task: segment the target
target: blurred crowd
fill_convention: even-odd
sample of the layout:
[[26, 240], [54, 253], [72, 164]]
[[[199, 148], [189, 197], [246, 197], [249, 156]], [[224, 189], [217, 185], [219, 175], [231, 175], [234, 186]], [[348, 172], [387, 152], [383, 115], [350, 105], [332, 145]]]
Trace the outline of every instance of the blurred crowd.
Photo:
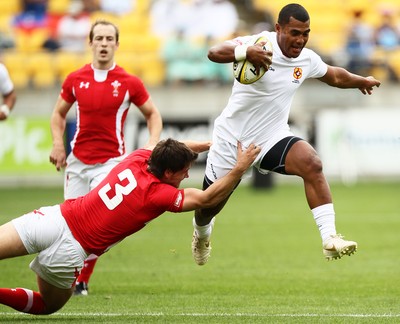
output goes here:
[[[70, 53], [78, 55], [80, 65], [88, 53], [88, 41], [87, 37], [91, 24], [98, 18], [112, 19], [121, 29], [120, 64], [132, 73], [137, 74], [151, 85], [207, 83], [225, 84], [232, 82], [232, 72], [230, 66], [212, 63], [207, 58], [208, 48], [217, 42], [243, 34], [257, 33], [263, 30], [273, 30], [276, 17], [273, 9], [269, 10], [268, 3], [254, 0], [87, 0], [19, 0], [19, 4], [13, 4], [15, 10], [4, 7], [0, 19], [0, 46], [2, 60], [6, 65], [13, 65], [19, 52], [25, 53], [32, 57], [38, 53], [47, 53], [56, 56], [60, 53]], [[348, 21], [336, 23], [346, 27], [340, 38], [340, 48], [330, 49], [328, 41], [322, 37], [316, 37], [310, 46], [318, 47], [327, 61], [332, 60], [356, 73], [367, 74], [378, 73], [377, 77], [395, 82], [399, 82], [400, 74], [399, 58], [400, 40], [400, 3], [396, 6], [377, 8], [379, 18], [371, 22], [362, 7], [348, 11]], [[18, 73], [13, 70], [15, 66], [8, 66], [11, 76], [16, 76], [18, 85]], [[318, 30], [318, 26], [312, 25], [311, 41]], [[41, 84], [48, 85], [57, 81], [57, 76], [53, 78]], [[54, 67], [55, 74], [69, 67]], [[31, 84], [24, 80], [22, 86]], [[141, 62], [135, 66], [131, 61]], [[149, 67], [150, 71], [146, 71], [144, 66]], [[54, 64], [60, 60], [52, 59]], [[75, 69], [78, 63], [70, 68]]]
[[400, 59], [400, 24], [396, 18], [397, 12], [388, 8], [383, 8], [380, 12], [380, 20], [376, 26], [369, 24], [365, 19], [363, 10], [354, 10], [345, 45], [345, 49], [347, 56], [347, 66], [350, 71], [360, 74], [370, 74], [376, 71], [380, 71], [384, 78], [394, 82], [399, 82], [400, 78], [400, 71], [398, 62]]

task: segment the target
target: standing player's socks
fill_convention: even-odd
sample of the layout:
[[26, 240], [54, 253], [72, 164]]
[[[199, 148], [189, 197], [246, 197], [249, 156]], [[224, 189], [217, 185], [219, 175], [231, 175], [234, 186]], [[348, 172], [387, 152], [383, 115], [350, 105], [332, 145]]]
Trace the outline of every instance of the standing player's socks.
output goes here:
[[98, 259], [98, 257], [93, 254], [94, 255], [89, 255], [89, 256], [84, 262], [84, 267], [83, 267], [77, 280], [77, 283], [83, 282], [87, 284], [88, 284], [90, 278], [92, 274], [96, 263]]
[[4, 305], [8, 306], [18, 311], [26, 313], [39, 315], [40, 314], [45, 314], [45, 305], [40, 293], [28, 289], [22, 288], [0, 288], [0, 303]]

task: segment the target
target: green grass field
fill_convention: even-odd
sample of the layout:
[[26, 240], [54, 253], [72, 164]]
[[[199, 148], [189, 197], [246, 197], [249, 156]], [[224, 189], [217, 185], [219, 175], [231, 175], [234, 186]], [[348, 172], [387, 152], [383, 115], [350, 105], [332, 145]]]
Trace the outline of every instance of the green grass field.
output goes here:
[[[213, 250], [208, 264], [201, 267], [196, 265], [191, 257], [192, 213], [165, 214], [135, 235], [126, 239], [100, 258], [92, 278], [89, 297], [72, 297], [62, 310], [50, 316], [35, 316], [20, 314], [7, 307], [0, 306], [0, 322], [27, 323], [234, 323], [400, 323], [400, 256], [399, 252], [400, 230], [400, 185], [396, 183], [385, 184], [379, 183], [361, 184], [351, 187], [331, 185], [335, 203], [337, 230], [348, 238], [359, 242], [359, 251], [353, 256], [330, 262], [323, 260], [320, 237], [305, 201], [302, 185], [296, 184], [279, 184], [271, 190], [258, 190], [242, 185], [235, 193], [230, 202], [217, 219], [212, 238]], [[5, 222], [37, 207], [57, 203], [62, 195], [61, 189], [32, 189], [1, 190], [0, 223]], [[0, 261], [0, 287], [24, 287], [37, 290], [35, 276], [28, 266], [32, 256]]]

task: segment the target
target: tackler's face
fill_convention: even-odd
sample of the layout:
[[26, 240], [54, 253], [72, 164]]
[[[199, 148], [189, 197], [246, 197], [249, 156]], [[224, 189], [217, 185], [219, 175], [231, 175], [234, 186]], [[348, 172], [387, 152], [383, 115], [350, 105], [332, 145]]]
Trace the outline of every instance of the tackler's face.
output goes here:
[[181, 183], [184, 179], [189, 178], [189, 171], [192, 165], [188, 165], [183, 169], [179, 171], [175, 172], [173, 172], [169, 170], [166, 171], [162, 180], [166, 183], [167, 183], [177, 188], [179, 188], [179, 187]]
[[303, 49], [306, 45], [308, 41], [310, 32], [310, 21], [302, 22], [291, 17], [288, 24], [284, 25], [276, 24], [277, 40], [279, 46], [282, 52], [285, 56], [290, 58], [294, 58], [298, 57]]

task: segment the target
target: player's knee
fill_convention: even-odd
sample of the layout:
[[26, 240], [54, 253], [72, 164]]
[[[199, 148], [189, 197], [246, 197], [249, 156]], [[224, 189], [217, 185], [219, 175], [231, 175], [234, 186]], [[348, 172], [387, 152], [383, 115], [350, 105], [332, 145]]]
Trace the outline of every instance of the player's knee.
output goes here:
[[68, 301], [71, 297], [73, 293], [73, 288], [68, 289], [64, 289], [56, 288], [51, 285], [46, 283], [43, 279], [39, 278], [40, 293], [44, 304], [43, 314], [46, 315], [52, 314], [60, 310]]
[[305, 173], [308, 174], [313, 174], [313, 175], [322, 173], [323, 169], [322, 161], [321, 160], [317, 154], [313, 154], [309, 156], [309, 157], [305, 162]]
[[52, 300], [54, 301], [45, 303], [45, 307], [43, 315], [49, 315], [54, 313], [58, 311], [65, 305], [68, 300]]

